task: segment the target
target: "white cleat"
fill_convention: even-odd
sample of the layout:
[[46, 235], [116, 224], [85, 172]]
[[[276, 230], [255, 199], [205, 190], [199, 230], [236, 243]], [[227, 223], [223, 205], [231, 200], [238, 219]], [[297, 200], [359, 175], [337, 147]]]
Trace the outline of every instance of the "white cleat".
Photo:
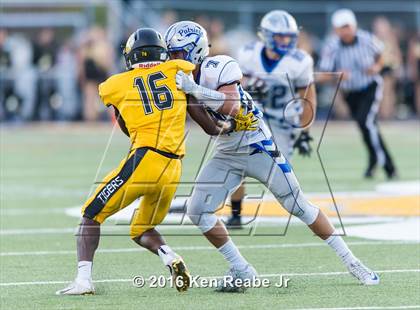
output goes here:
[[361, 282], [362, 284], [367, 285], [378, 285], [380, 281], [380, 279], [378, 275], [360, 262], [361, 261], [356, 261], [352, 263], [348, 266], [348, 268], [349, 272]]
[[242, 270], [236, 269], [231, 267], [226, 274], [222, 279], [218, 281], [218, 284], [216, 290], [218, 292], [240, 293], [244, 293], [249, 286], [248, 283], [252, 283], [252, 281], [259, 276], [254, 268], [254, 267], [249, 264]]
[[95, 290], [91, 280], [81, 280], [77, 279], [65, 288], [56, 292], [55, 294], [58, 295], [90, 295], [95, 294]]

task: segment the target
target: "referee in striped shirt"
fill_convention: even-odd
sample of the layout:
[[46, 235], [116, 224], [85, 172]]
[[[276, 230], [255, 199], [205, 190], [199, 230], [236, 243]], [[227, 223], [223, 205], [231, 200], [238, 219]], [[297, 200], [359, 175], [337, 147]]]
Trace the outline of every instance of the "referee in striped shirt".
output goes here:
[[[365, 174], [365, 178], [372, 178], [377, 165], [383, 167], [387, 176], [390, 180], [396, 176], [396, 170], [392, 159], [378, 130], [377, 115], [383, 90], [380, 72], [382, 68], [382, 55], [383, 45], [378, 39], [368, 32], [358, 29], [355, 15], [351, 10], [341, 9], [332, 14], [332, 24], [335, 30], [335, 34], [326, 43], [322, 52], [319, 67], [320, 71], [327, 72], [342, 72], [342, 81], [340, 87], [351, 113], [352, 118], [356, 121], [361, 131], [364, 143], [369, 152], [369, 161]], [[333, 75], [321, 74], [320, 82], [329, 80]]]

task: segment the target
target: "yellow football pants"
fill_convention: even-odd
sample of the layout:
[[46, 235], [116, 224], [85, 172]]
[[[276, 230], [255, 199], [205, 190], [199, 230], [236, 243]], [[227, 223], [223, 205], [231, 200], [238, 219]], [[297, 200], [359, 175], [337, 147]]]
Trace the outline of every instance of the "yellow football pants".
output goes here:
[[167, 157], [147, 148], [139, 148], [132, 151], [127, 158], [120, 163], [119, 167], [108, 174], [97, 188], [95, 192], [86, 202], [82, 208], [82, 216], [90, 218], [100, 223], [104, 222], [106, 218], [129, 205], [136, 199], [143, 196], [139, 208], [132, 218], [130, 226], [130, 237], [134, 238], [141, 235], [146, 231], [153, 228], [162, 222], [168, 212], [172, 200], [175, 194], [176, 190], [181, 174], [181, 160]]

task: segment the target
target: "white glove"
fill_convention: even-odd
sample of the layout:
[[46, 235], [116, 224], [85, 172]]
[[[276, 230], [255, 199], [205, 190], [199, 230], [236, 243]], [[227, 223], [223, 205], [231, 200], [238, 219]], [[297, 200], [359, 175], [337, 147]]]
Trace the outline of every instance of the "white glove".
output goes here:
[[182, 71], [178, 71], [175, 78], [176, 82], [176, 85], [178, 89], [183, 91], [187, 94], [194, 96], [197, 100], [204, 103], [208, 107], [216, 111], [223, 105], [226, 98], [226, 96], [224, 93], [201, 86], [195, 83], [192, 74], [188, 75]]
[[175, 78], [176, 82], [176, 85], [179, 90], [183, 90], [186, 94], [190, 94], [196, 91], [198, 87], [193, 78], [192, 74], [187, 75], [184, 71], [178, 71]]

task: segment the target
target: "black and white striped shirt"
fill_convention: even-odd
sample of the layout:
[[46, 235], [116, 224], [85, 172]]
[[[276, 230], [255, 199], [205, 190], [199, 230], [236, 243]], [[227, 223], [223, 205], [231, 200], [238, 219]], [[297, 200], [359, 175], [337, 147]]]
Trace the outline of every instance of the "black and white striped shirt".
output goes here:
[[348, 71], [350, 75], [349, 79], [341, 82], [341, 88], [347, 91], [357, 91], [365, 88], [374, 81], [380, 80], [379, 74], [375, 75], [369, 75], [367, 72], [368, 68], [374, 64], [377, 58], [383, 52], [383, 43], [372, 34], [363, 30], [357, 30], [355, 42], [347, 45], [341, 42], [341, 41], [337, 35], [331, 36], [327, 41], [322, 51], [321, 58], [319, 64], [319, 70], [326, 72], [337, 72]]

